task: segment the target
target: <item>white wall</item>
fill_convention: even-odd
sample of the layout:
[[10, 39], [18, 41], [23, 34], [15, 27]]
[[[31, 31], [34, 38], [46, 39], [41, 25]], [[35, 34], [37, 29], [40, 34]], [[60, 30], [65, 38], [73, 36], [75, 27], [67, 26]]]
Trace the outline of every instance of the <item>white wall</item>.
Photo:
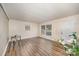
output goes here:
[[[22, 36], [21, 37], [23, 40], [25, 38], [29, 38], [38, 36], [38, 24], [36, 23], [29, 22], [25, 21], [15, 20], [11, 19], [9, 22], [9, 37], [10, 37], [17, 34]], [[25, 31], [25, 25], [30, 25], [30, 31]]]
[[[54, 40], [58, 41], [57, 40], [61, 39], [61, 32], [63, 32], [64, 36], [67, 34], [67, 35], [71, 33], [72, 32], [77, 32], [79, 35], [79, 15], [75, 15], [73, 16], [65, 17], [63, 18], [50, 21], [41, 23], [40, 26], [44, 24], [44, 25], [48, 24], [52, 24], [52, 36], [49, 37], [45, 35], [41, 35], [41, 31], [40, 33], [40, 36], [48, 39]], [[41, 28], [40, 27], [40, 29], [41, 29]], [[66, 34], [64, 34], [64, 33], [65, 33]], [[67, 39], [67, 38], [66, 37], [66, 39]]]
[[[53, 21], [53, 26], [54, 24], [53, 28], [54, 26], [54, 32], [53, 30], [54, 34], [54, 39], [57, 40], [61, 39], [61, 32], [63, 36], [62, 36], [65, 40], [69, 40], [70, 39], [68, 35], [69, 35], [73, 32], [76, 32], [78, 33], [79, 33], [79, 32], [77, 32], [78, 31], [75, 29], [79, 29], [78, 28], [79, 25], [78, 26], [77, 21], [79, 23], [78, 16], [76, 15], [74, 16], [67, 17], [65, 18], [59, 19], [55, 21]], [[76, 27], [76, 26], [77, 26], [77, 27]]]
[[5, 15], [2, 9], [1, 8], [0, 6], [0, 55], [2, 55], [3, 54], [8, 41], [8, 20]]
[[[56, 40], [56, 41], [60, 39], [61, 39], [61, 32], [65, 33], [64, 36], [70, 34], [72, 32], [77, 32], [79, 35], [79, 29], [78, 31], [79, 27], [79, 22], [78, 18], [79, 20], [79, 15], [72, 15], [74, 16], [70, 16], [59, 19], [53, 20], [52, 21], [44, 22], [39, 24], [31, 22], [22, 21], [18, 20], [12, 20], [12, 18], [9, 22], [9, 36], [11, 36], [17, 34], [21, 35], [22, 37], [22, 39], [27, 38], [35, 37], [38, 36], [48, 39], [52, 40]], [[48, 24], [52, 24], [52, 36], [41, 35], [41, 28], [40, 30], [42, 24], [43, 25], [47, 25]], [[29, 31], [25, 31], [25, 25], [30, 25], [31, 26], [31, 30]]]

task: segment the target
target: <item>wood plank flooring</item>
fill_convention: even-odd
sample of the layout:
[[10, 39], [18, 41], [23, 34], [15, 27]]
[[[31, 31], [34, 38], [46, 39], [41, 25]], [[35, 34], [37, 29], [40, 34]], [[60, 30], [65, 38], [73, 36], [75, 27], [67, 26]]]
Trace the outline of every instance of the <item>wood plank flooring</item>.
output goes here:
[[[61, 44], [58, 42], [53, 41], [42, 38], [38, 37], [36, 38], [24, 39], [20, 41], [22, 42], [18, 41], [17, 41], [15, 45], [15, 49], [13, 51], [9, 45], [8, 47], [8, 48], [5, 55], [8, 56], [64, 56], [68, 55], [66, 54], [62, 44]], [[20, 42], [20, 45], [17, 44], [17, 42]], [[10, 44], [12, 42], [8, 43]]]

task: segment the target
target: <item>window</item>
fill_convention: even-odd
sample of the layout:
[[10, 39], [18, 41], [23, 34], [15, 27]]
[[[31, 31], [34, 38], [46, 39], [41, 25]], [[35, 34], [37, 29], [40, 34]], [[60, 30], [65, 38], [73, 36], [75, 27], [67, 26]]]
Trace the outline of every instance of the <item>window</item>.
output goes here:
[[42, 25], [41, 28], [41, 34], [44, 35], [51, 36], [52, 34], [52, 25], [51, 24], [49, 25]]
[[30, 31], [30, 25], [25, 25], [25, 29], [26, 31]]
[[52, 34], [52, 25], [46, 25], [46, 34], [47, 36], [51, 36]]
[[43, 34], [44, 36], [45, 32], [45, 25], [42, 25], [41, 28], [41, 34]]

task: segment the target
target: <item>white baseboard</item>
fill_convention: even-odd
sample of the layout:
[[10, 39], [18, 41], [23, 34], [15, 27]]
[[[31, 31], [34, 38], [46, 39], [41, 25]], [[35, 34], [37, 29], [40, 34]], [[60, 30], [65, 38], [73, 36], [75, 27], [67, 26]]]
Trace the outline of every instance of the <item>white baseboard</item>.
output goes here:
[[36, 36], [34, 37], [22, 38], [22, 40], [26, 39], [30, 39], [35, 38], [40, 36]]
[[8, 41], [5, 48], [3, 53], [2, 56], [5, 56], [5, 52], [6, 53], [9, 42], [10, 41]]

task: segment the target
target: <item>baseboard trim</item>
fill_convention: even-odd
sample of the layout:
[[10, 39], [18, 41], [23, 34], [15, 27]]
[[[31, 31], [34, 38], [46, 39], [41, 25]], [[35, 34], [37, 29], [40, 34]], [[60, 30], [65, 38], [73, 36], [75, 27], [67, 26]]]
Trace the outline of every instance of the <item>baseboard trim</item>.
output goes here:
[[5, 56], [6, 52], [8, 47], [9, 41], [8, 41], [5, 48], [3, 53], [2, 56]]
[[36, 36], [34, 37], [26, 38], [22, 38], [22, 40], [29, 39], [36, 38], [40, 36]]

